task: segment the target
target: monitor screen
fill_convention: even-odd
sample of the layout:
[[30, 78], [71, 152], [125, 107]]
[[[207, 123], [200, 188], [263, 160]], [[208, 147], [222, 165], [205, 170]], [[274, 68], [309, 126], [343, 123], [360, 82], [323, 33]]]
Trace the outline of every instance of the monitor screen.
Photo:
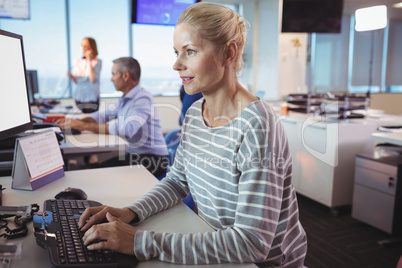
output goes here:
[[168, 25], [172, 26], [176, 25], [177, 20], [181, 14], [186, 8], [195, 3], [199, 2], [199, 0], [132, 0], [132, 23], [145, 24]]
[[0, 99], [0, 113], [1, 117], [0, 124], [0, 140], [2, 140], [24, 131], [28, 129], [32, 129], [31, 114], [26, 79], [25, 61], [24, 57], [22, 36], [12, 33], [0, 30], [0, 93], [2, 97]]
[[341, 33], [341, 25], [343, 9], [343, 0], [283, 0], [282, 25], [282, 32], [291, 32], [314, 33]]
[[15, 19], [30, 19], [30, 13], [29, 0], [0, 0], [0, 18]]
[[35, 94], [40, 92], [39, 91], [38, 76], [38, 75], [36, 70], [28, 70], [26, 71], [27, 83], [28, 91], [30, 104], [32, 105], [35, 104]]

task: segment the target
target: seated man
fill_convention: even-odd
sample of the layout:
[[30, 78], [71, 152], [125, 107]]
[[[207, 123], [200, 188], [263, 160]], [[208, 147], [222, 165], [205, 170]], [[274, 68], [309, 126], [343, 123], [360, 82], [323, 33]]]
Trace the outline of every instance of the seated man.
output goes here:
[[139, 85], [141, 69], [138, 61], [130, 57], [124, 57], [113, 60], [112, 75], [112, 80], [117, 91], [122, 91], [123, 95], [116, 104], [108, 106], [105, 111], [99, 111], [89, 114], [89, 116], [79, 120], [66, 118], [56, 121], [64, 128], [68, 129], [87, 130], [97, 133], [119, 135], [129, 143], [129, 147], [123, 160], [117, 157], [100, 164], [99, 167], [105, 167], [135, 164], [141, 164], [157, 177], [165, 173], [168, 165], [167, 158], [167, 149], [162, 132], [157, 111], [155, 106], [153, 96]]

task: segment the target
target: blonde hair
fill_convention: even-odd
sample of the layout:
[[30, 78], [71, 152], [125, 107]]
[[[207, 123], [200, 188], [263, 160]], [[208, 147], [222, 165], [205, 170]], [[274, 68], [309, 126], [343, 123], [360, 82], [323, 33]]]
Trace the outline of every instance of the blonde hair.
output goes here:
[[243, 61], [242, 56], [244, 47], [246, 40], [246, 22], [244, 18], [231, 9], [227, 7], [214, 3], [202, 2], [189, 6], [180, 16], [176, 25], [183, 23], [186, 23], [196, 28], [200, 33], [203, 38], [212, 42], [220, 49], [224, 50], [231, 40], [236, 43], [238, 48], [235, 64], [235, 71], [240, 70], [243, 66]]

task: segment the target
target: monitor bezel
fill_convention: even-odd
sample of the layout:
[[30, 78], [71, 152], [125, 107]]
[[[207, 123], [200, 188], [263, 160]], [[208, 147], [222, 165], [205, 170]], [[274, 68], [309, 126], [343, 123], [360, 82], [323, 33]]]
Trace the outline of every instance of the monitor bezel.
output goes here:
[[0, 29], [0, 35], [8, 36], [9, 37], [19, 39], [19, 40], [21, 47], [22, 58], [23, 60], [24, 76], [25, 80], [26, 102], [28, 106], [30, 122], [1, 131], [0, 132], [0, 140], [3, 140], [9, 138], [25, 131], [33, 128], [33, 126], [31, 110], [29, 98], [29, 94], [27, 84], [26, 70], [25, 55], [23, 45], [23, 37], [20, 35], [6, 31]]

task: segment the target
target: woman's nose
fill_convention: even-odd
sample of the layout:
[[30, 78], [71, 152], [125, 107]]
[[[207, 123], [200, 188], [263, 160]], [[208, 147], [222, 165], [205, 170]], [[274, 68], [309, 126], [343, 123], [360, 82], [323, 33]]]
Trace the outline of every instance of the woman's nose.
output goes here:
[[177, 57], [177, 58], [172, 68], [176, 71], [183, 70], [184, 67], [180, 58], [181, 57]]

